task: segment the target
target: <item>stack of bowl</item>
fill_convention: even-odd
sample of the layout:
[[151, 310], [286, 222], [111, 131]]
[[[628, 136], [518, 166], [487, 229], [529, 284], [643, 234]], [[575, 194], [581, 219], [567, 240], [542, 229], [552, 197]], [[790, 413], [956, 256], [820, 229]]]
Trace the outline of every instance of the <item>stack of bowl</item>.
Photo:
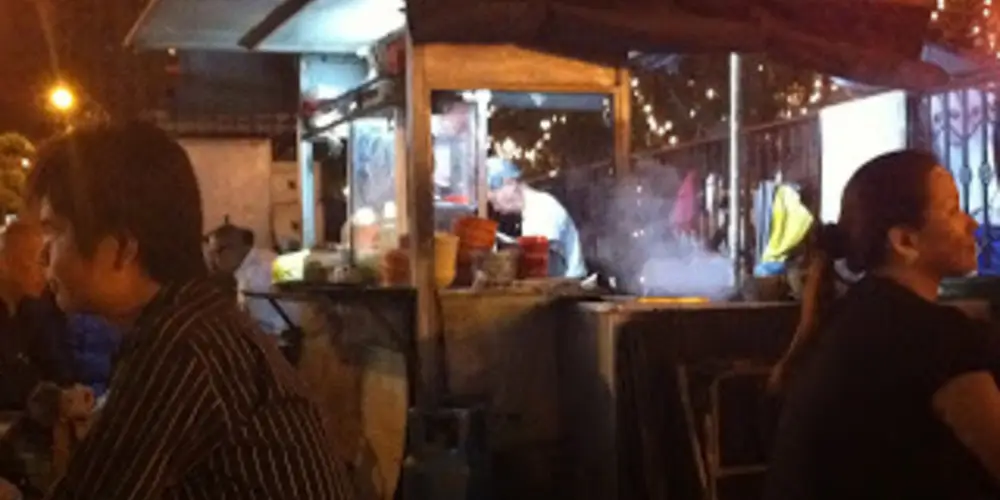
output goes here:
[[497, 222], [489, 219], [474, 217], [464, 217], [454, 221], [453, 232], [459, 241], [457, 260], [457, 271], [456, 284], [463, 286], [470, 286], [474, 278], [474, 270], [478, 261], [484, 256], [492, 252], [496, 240]]

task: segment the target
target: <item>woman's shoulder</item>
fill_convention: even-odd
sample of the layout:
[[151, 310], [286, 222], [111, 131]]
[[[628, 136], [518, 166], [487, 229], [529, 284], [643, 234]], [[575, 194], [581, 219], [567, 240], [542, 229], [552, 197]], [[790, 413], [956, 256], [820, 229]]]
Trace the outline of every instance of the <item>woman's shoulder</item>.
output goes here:
[[858, 316], [864, 319], [873, 319], [880, 324], [886, 320], [922, 326], [928, 329], [965, 327], [972, 328], [982, 327], [982, 322], [974, 320], [958, 308], [952, 305], [927, 301], [905, 288], [886, 279], [868, 277], [849, 287], [847, 293], [839, 300], [837, 309], [847, 315]]
[[966, 351], [981, 351], [982, 355], [1000, 358], [1000, 335], [990, 323], [972, 318], [956, 306], [926, 301], [907, 291], [888, 286], [860, 283], [852, 288], [831, 311], [830, 328], [835, 331], [831, 337], [863, 351], [872, 356], [884, 356], [903, 363], [908, 358], [920, 358], [930, 363], [936, 357], [958, 358]]

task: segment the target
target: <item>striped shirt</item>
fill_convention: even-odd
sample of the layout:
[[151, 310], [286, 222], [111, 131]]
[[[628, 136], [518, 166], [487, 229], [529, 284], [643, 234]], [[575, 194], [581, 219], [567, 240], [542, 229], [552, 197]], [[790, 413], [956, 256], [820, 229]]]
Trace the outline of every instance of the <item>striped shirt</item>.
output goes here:
[[66, 475], [55, 485], [49, 499], [110, 500], [223, 500], [281, 499], [322, 500], [354, 499], [353, 488], [347, 472], [329, 450], [320, 413], [292, 368], [223, 291], [205, 281], [166, 287], [147, 307], [124, 342], [111, 381], [108, 398], [101, 415], [70, 461]]

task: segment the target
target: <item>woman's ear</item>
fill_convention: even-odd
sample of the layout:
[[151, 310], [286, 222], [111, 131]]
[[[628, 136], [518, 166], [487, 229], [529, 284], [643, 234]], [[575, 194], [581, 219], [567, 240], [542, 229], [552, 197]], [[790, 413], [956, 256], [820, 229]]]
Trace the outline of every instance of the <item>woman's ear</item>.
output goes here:
[[887, 234], [887, 242], [888, 248], [898, 261], [908, 265], [913, 263], [917, 260], [919, 253], [917, 246], [917, 237], [912, 231], [899, 227], [894, 227], [889, 230]]

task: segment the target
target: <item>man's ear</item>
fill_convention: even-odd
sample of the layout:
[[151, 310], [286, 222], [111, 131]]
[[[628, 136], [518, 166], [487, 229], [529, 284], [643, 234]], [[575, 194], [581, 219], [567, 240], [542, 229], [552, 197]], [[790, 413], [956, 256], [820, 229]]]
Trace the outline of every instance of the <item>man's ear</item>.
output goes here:
[[113, 240], [117, 246], [115, 253], [115, 257], [114, 266], [116, 270], [120, 270], [130, 263], [135, 262], [138, 258], [138, 243], [134, 238], [125, 236], [119, 236]]

